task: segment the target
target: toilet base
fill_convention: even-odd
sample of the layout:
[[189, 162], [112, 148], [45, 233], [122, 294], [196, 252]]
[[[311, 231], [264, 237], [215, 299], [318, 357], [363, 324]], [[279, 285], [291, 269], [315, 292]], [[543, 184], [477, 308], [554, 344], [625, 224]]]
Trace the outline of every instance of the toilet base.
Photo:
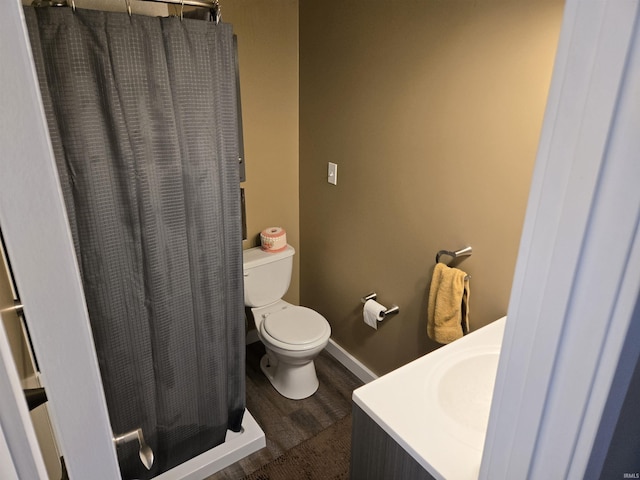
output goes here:
[[[303, 364], [288, 364], [278, 360], [279, 359], [272, 360], [267, 353], [261, 358], [260, 365], [261, 369], [275, 389], [283, 396], [290, 399], [297, 400], [306, 398], [312, 395], [317, 391], [319, 384], [313, 359]], [[271, 356], [275, 359], [275, 354]]]

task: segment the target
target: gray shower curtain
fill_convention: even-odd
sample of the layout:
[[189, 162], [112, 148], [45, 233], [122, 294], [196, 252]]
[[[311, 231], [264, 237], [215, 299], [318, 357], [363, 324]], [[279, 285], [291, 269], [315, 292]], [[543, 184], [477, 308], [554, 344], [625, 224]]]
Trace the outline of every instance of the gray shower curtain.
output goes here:
[[141, 464], [134, 442], [117, 449], [123, 478], [150, 478], [223, 442], [227, 428], [239, 431], [245, 406], [241, 215], [239, 194], [237, 113], [232, 31], [231, 25], [176, 18], [158, 18], [66, 8], [24, 8], [62, 188], [82, 278], [112, 429], [116, 436], [140, 427], [157, 460], [149, 473]]

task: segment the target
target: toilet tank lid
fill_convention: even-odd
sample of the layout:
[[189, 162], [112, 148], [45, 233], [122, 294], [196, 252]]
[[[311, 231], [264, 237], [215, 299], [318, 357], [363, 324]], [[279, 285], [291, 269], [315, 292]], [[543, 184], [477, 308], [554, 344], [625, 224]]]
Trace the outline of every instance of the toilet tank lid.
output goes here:
[[251, 248], [243, 251], [243, 269], [245, 270], [253, 268], [279, 260], [295, 255], [295, 249], [288, 244], [284, 250], [277, 252], [271, 252], [265, 251], [260, 247]]

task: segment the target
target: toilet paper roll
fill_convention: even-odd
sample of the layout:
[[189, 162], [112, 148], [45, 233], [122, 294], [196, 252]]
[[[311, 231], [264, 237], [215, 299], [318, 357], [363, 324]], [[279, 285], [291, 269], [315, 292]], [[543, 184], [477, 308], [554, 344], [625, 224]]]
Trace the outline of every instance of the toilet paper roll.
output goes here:
[[364, 322], [372, 328], [377, 329], [378, 322], [384, 320], [384, 313], [387, 308], [374, 300], [367, 300], [363, 308], [363, 314]]
[[260, 236], [262, 249], [268, 252], [278, 252], [286, 249], [287, 245], [286, 232], [283, 228], [279, 227], [269, 227], [261, 232]]

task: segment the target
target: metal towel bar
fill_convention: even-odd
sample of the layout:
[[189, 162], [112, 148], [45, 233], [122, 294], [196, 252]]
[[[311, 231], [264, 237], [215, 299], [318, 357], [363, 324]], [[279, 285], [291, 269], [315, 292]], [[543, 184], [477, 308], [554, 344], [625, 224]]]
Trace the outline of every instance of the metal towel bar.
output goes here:
[[445, 255], [455, 258], [463, 256], [470, 256], [472, 253], [472, 246], [467, 246], [457, 251], [440, 250], [436, 255], [436, 263], [440, 263], [440, 256]]

